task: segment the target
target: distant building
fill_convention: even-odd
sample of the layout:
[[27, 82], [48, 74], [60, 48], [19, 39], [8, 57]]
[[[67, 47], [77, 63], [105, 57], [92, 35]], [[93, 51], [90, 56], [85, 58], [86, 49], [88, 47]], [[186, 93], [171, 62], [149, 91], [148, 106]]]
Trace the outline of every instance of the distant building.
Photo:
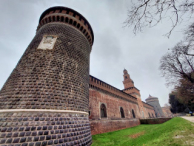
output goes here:
[[149, 96], [146, 100], [146, 103], [153, 106], [154, 108], [154, 112], [155, 110], [156, 117], [164, 117], [164, 114], [161, 107], [159, 103], [159, 101], [157, 97], [154, 97], [150, 95]]
[[172, 117], [173, 115], [171, 111], [170, 110], [170, 106], [166, 106], [168, 107], [162, 107], [162, 111], [163, 111], [165, 117]]

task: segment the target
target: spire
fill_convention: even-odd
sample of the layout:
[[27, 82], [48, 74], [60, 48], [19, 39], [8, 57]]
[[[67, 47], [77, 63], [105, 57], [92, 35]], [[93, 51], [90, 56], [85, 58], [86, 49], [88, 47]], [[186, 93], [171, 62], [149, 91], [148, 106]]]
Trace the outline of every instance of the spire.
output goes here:
[[125, 90], [127, 88], [134, 87], [134, 83], [133, 80], [131, 80], [130, 76], [125, 68], [124, 67], [123, 74], [124, 72], [123, 78], [124, 76], [124, 81], [123, 82]]

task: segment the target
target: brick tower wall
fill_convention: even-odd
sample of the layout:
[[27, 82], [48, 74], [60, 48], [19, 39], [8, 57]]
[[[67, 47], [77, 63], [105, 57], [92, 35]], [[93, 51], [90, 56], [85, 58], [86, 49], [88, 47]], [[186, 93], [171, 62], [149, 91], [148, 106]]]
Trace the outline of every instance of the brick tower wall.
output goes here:
[[[91, 134], [88, 116], [89, 94], [89, 56], [93, 39], [93, 34], [88, 22], [78, 13], [68, 8], [60, 7], [54, 7], [49, 9], [42, 14], [36, 35], [28, 47], [13, 71], [0, 92], [0, 128], [1, 132], [0, 137], [0, 144], [7, 144], [11, 143], [15, 146], [54, 145], [60, 144], [65, 146], [70, 145], [91, 145]], [[53, 48], [54, 49], [48, 50], [37, 49], [42, 40], [45, 35], [49, 36], [53, 36], [57, 38]]]

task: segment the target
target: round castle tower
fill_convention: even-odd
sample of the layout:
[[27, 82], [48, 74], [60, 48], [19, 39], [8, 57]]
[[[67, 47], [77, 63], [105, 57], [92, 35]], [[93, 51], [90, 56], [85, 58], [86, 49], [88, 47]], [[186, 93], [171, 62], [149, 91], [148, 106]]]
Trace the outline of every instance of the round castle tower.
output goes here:
[[9, 145], [10, 143], [14, 146], [29, 146], [58, 145], [63, 146], [86, 145], [91, 145], [92, 141], [89, 121], [88, 117], [89, 95], [89, 68], [90, 54], [94, 38], [92, 28], [86, 19], [79, 13], [71, 9], [64, 7], [53, 7], [48, 9], [41, 15], [35, 36], [6, 82], [0, 92], [0, 145]]
[[149, 96], [146, 100], [145, 98], [146, 102], [147, 103], [154, 107], [154, 112], [155, 110], [156, 117], [164, 117], [164, 115], [161, 107], [159, 103], [159, 101], [157, 97], [152, 97], [150, 94]]

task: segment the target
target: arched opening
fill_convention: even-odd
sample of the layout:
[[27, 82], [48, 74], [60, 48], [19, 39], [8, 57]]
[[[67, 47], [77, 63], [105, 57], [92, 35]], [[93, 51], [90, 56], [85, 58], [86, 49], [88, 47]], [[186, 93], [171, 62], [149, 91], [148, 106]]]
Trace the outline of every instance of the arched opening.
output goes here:
[[80, 26], [80, 24], [78, 22], [77, 28], [81, 27]]
[[55, 16], [53, 16], [53, 21], [55, 21]]
[[121, 118], [125, 118], [124, 111], [122, 107], [120, 107], [120, 110]]
[[153, 112], [152, 114], [153, 119], [154, 117]]
[[75, 21], [74, 20], [73, 25], [76, 27], [77, 22]]
[[70, 20], [70, 24], [74, 23], [73, 22], [71, 18]]
[[133, 118], [136, 118], [133, 108], [132, 111]]
[[48, 23], [48, 18], [45, 18], [45, 22]]
[[49, 22], [51, 22], [51, 17], [49, 17]]
[[100, 108], [101, 114], [101, 118], [106, 118], [107, 116], [106, 108], [105, 104], [101, 104]]
[[61, 22], [65, 21], [64, 20], [64, 17], [62, 15], [61, 17]]
[[69, 22], [67, 21], [69, 20], [67, 16], [65, 19], [65, 22]]
[[59, 16], [57, 16], [57, 21], [61, 21], [59, 19]]
[[149, 118], [151, 118], [150, 113], [147, 114], [149, 114]]

